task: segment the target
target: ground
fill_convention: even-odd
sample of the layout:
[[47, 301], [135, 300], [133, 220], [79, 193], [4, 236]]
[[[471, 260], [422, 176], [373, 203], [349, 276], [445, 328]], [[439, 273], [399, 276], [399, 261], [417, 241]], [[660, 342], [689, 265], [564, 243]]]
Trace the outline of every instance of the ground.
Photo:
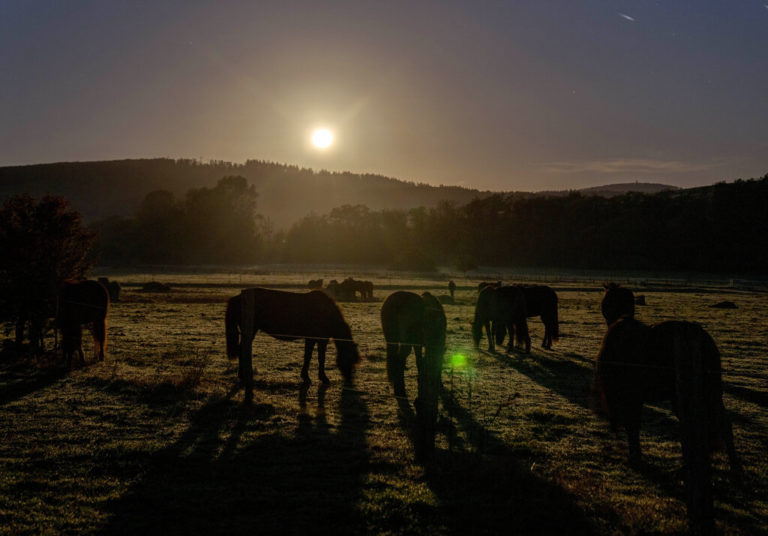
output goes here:
[[[550, 352], [539, 347], [544, 329], [539, 319], [531, 319], [532, 354], [494, 354], [472, 348], [470, 329], [478, 280], [457, 278], [456, 304], [444, 306], [448, 322], [448, 340], [436, 457], [425, 466], [415, 462], [410, 434], [416, 369], [412, 356], [405, 375], [410, 401], [395, 400], [387, 382], [379, 310], [387, 293], [400, 289], [447, 294], [447, 280], [361, 274], [376, 285], [374, 302], [340, 304], [363, 354], [353, 385], [345, 385], [335, 365], [335, 348], [329, 346], [327, 389], [315, 380], [306, 390], [300, 387], [302, 343], [282, 342], [260, 334], [253, 345], [256, 386], [253, 403], [245, 404], [237, 380], [237, 363], [224, 357], [224, 300], [247, 286], [261, 285], [296, 290], [308, 279], [345, 277], [331, 272], [153, 276], [174, 286], [169, 294], [151, 294], [138, 291], [149, 276], [123, 273], [124, 297], [110, 308], [107, 359], [99, 364], [87, 350], [85, 366], [66, 372], [52, 352], [40, 358], [0, 359], [0, 534], [191, 534], [313, 534], [331, 531], [338, 534], [679, 534], [686, 531], [682, 465], [675, 418], [667, 406], [646, 408], [641, 439], [645, 460], [642, 467], [629, 467], [625, 437], [611, 433], [605, 420], [594, 412], [590, 391], [595, 358], [606, 327], [600, 313], [601, 288], [597, 281], [548, 280], [559, 296], [561, 337]], [[728, 534], [768, 533], [768, 377], [766, 351], [768, 293], [729, 286], [634, 284], [634, 291], [647, 297], [636, 313], [646, 323], [678, 318], [699, 321], [712, 334], [723, 355], [725, 404], [733, 420], [736, 445], [746, 469], [746, 483], [740, 487], [729, 479], [726, 456], [716, 454], [714, 478], [718, 530]], [[727, 310], [708, 307], [728, 299], [739, 308]], [[318, 377], [314, 359], [309, 374]]]

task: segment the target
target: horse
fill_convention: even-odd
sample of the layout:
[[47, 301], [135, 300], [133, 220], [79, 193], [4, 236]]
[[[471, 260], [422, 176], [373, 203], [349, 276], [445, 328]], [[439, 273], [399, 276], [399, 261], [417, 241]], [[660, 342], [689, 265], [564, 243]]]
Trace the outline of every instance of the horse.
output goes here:
[[548, 286], [542, 285], [527, 285], [522, 286], [527, 310], [527, 317], [539, 316], [545, 327], [545, 332], [542, 343], [542, 347], [546, 349], [551, 349], [552, 341], [557, 341], [559, 337], [558, 306], [558, 299], [554, 290]]
[[307, 287], [312, 290], [317, 289], [321, 289], [323, 286], [323, 279], [321, 278], [322, 279], [313, 280], [309, 280]]
[[604, 296], [601, 305], [602, 314], [606, 322], [609, 326], [621, 317], [634, 318], [635, 310], [635, 300], [632, 291], [616, 283], [610, 282], [604, 284]]
[[369, 281], [357, 280], [351, 277], [344, 280], [340, 285], [342, 287], [343, 291], [348, 297], [348, 301], [353, 301], [356, 297], [356, 293], [360, 293], [360, 301], [367, 301], [373, 299], [373, 283]]
[[414, 404], [416, 411], [418, 429], [421, 435], [417, 444], [419, 456], [430, 456], [434, 450], [438, 405], [438, 396], [441, 386], [442, 364], [446, 346], [446, 316], [440, 303], [430, 292], [424, 292], [420, 296], [412, 292], [398, 291], [388, 296], [381, 308], [381, 317], [382, 327], [387, 346], [387, 372], [396, 397], [406, 397], [404, 373], [406, 359], [413, 349], [415, 354], [418, 373], [418, 395]]
[[488, 287], [495, 288], [499, 288], [503, 285], [501, 281], [497, 281], [495, 282], [482, 282], [478, 284], [478, 292], [482, 292], [483, 289]]
[[315, 290], [305, 293], [297, 293], [261, 288], [250, 288], [228, 300], [225, 315], [227, 354], [229, 358], [240, 357], [240, 379], [245, 383], [247, 399], [252, 396], [253, 376], [250, 354], [253, 337], [258, 331], [262, 331], [279, 340], [287, 341], [305, 339], [304, 358], [301, 377], [305, 385], [310, 383], [308, 369], [314, 346], [318, 347], [318, 378], [324, 385], [331, 383], [324, 372], [326, 350], [329, 340], [333, 338], [337, 351], [336, 364], [345, 380], [351, 382], [355, 366], [361, 359], [349, 327], [335, 301], [323, 291]]
[[361, 281], [359, 287], [358, 287], [361, 292], [363, 301], [373, 301], [373, 294], [374, 286], [372, 282], [367, 280], [365, 281]]
[[77, 353], [81, 363], [85, 363], [82, 348], [82, 325], [90, 323], [94, 345], [94, 352], [97, 356], [99, 361], [103, 361], [107, 344], [107, 336], [106, 327], [108, 310], [110, 301], [108, 292], [99, 282], [88, 280], [82, 281], [64, 281], [59, 290], [55, 324], [62, 334], [62, 348], [67, 368], [71, 368], [73, 354]]
[[[512, 334], [517, 334], [517, 343], [525, 347], [525, 353], [530, 353], [530, 337], [528, 333], [525, 296], [520, 287], [511, 286], [499, 287], [489, 285], [481, 289], [476, 306], [474, 320], [472, 324], [472, 334], [475, 347], [478, 347], [482, 336], [482, 329], [485, 327], [489, 343], [489, 351], [495, 352], [495, 343], [502, 344], [504, 329], [510, 332], [510, 338], [506, 353], [512, 353], [514, 342]], [[499, 333], [503, 335], [499, 342]]]
[[720, 354], [712, 338], [699, 324], [681, 321], [668, 321], [652, 326], [648, 326], [628, 316], [623, 316], [611, 324], [605, 336], [596, 361], [595, 390], [598, 406], [608, 417], [612, 429], [625, 428], [628, 438], [630, 463], [639, 463], [641, 456], [639, 433], [642, 404], [669, 400], [679, 419], [681, 432], [681, 443], [687, 475], [689, 514], [694, 525], [710, 526], [712, 522], [712, 501], [710, 452], [724, 444], [728, 455], [732, 473], [738, 478], [742, 471], [735, 450], [731, 425], [723, 404]]

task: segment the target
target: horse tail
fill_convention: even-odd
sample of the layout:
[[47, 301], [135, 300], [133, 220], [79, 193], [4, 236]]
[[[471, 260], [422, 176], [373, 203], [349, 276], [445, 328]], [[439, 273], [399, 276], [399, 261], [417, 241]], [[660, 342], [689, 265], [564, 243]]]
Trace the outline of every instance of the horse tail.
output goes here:
[[719, 417], [711, 414], [709, 373], [716, 372], [707, 368], [707, 354], [703, 329], [694, 323], [672, 323], [671, 344], [674, 353], [675, 375], [678, 411], [681, 431], [681, 443], [685, 465], [687, 469], [686, 487], [689, 518], [693, 532], [710, 534], [714, 527], [710, 453], [711, 447], [710, 424]]
[[474, 344], [477, 348], [482, 337], [483, 317], [481, 310], [481, 306], [479, 300], [475, 310], [474, 320], [471, 325], [472, 336], [473, 338]]
[[225, 316], [226, 349], [227, 357], [231, 359], [240, 356], [240, 315], [241, 311], [240, 296], [238, 295], [229, 299], [227, 303]]

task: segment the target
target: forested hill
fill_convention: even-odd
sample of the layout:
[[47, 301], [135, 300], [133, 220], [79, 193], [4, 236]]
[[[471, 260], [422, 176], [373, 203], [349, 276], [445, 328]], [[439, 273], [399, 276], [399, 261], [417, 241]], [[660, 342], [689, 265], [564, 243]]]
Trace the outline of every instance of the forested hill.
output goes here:
[[75, 162], [6, 167], [0, 167], [0, 199], [12, 194], [27, 193], [37, 197], [47, 193], [64, 196], [91, 222], [112, 216], [131, 216], [148, 192], [167, 189], [181, 199], [192, 188], [211, 187], [224, 176], [237, 175], [245, 177], [255, 188], [259, 195], [257, 211], [272, 220], [277, 227], [285, 227], [312, 212], [325, 213], [338, 206], [363, 204], [373, 210], [390, 209], [408, 209], [421, 206], [432, 207], [445, 200], [463, 205], [475, 198], [487, 197], [491, 193], [454, 186], [433, 186], [402, 181], [374, 174], [334, 173], [254, 160], [241, 164], [218, 161], [203, 163], [193, 160], [176, 160], [162, 158], [88, 162]]

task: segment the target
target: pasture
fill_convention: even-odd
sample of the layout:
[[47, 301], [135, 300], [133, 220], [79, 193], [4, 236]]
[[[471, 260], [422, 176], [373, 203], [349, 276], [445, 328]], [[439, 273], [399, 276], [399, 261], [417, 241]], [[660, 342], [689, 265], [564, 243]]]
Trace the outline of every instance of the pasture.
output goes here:
[[[283, 342], [259, 333], [254, 342], [255, 391], [252, 404], [243, 404], [243, 390], [237, 386], [237, 362], [225, 358], [224, 301], [246, 287], [259, 285], [297, 290], [311, 277], [334, 278], [322, 273], [284, 274], [238, 276], [167, 276], [161, 280], [175, 284], [173, 293], [140, 293], [141, 275], [117, 277], [124, 285], [122, 297], [109, 311], [107, 359], [99, 364], [84, 338], [87, 365], [67, 373], [53, 356], [0, 361], [0, 534], [238, 534], [504, 534], [680, 534], [686, 531], [682, 462], [675, 419], [668, 406], [646, 407], [641, 435], [645, 464], [630, 468], [625, 436], [610, 433], [606, 420], [594, 414], [590, 392], [594, 360], [606, 329], [600, 310], [602, 291], [598, 282], [549, 282], [559, 296], [560, 338], [548, 351], [540, 347], [544, 328], [539, 318], [529, 319], [532, 347], [530, 355], [488, 353], [486, 339], [474, 350], [470, 327], [479, 281], [457, 278], [456, 304], [444, 305], [448, 328], [435, 461], [426, 466], [416, 464], [411, 435], [417, 371], [411, 354], [405, 376], [408, 402], [394, 398], [387, 378], [384, 341], [378, 316], [383, 299], [396, 289], [448, 294], [446, 280], [365, 277], [375, 283], [374, 301], [340, 303], [362, 356], [353, 385], [345, 386], [335, 364], [335, 347], [330, 344], [326, 369], [332, 385], [318, 383], [316, 358], [310, 365], [311, 387], [300, 388], [303, 342]], [[768, 356], [768, 293], [722, 288], [649, 286], [632, 288], [645, 296], [647, 305], [637, 307], [637, 318], [649, 323], [670, 319], [699, 321], [712, 335], [723, 356], [725, 402], [747, 476], [743, 487], [730, 482], [723, 452], [713, 458], [717, 528], [727, 535], [768, 533]], [[724, 299], [736, 303], [737, 309], [709, 308]]]

